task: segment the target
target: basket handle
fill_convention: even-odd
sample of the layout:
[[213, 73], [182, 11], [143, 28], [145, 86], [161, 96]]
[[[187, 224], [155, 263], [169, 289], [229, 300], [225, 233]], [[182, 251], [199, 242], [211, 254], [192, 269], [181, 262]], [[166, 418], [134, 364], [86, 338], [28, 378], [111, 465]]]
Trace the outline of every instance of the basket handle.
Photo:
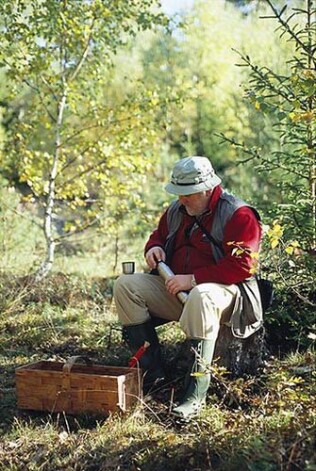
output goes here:
[[78, 355], [79, 356], [73, 356], [69, 358], [66, 362], [63, 367], [63, 373], [65, 373], [69, 374], [74, 364], [81, 360], [85, 362], [87, 366], [92, 366], [93, 362], [87, 357]]

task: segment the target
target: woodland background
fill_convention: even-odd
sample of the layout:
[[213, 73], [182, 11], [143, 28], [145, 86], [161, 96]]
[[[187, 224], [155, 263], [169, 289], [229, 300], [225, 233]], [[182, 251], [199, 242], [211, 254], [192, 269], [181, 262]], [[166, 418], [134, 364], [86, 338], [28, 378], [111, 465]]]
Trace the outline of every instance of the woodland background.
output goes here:
[[[314, 420], [313, 406], [315, 325], [316, 189], [315, 125], [316, 53], [315, 1], [309, 0], [194, 0], [191, 8], [170, 16], [153, 0], [127, 2], [96, 0], [0, 0], [1, 46], [0, 54], [0, 366], [0, 433], [5, 438], [0, 448], [0, 469], [185, 469], [314, 470], [313, 440]], [[163, 189], [175, 161], [189, 155], [209, 156], [225, 187], [251, 203], [261, 212], [264, 230], [260, 273], [273, 281], [276, 291], [274, 305], [266, 314], [266, 341], [269, 354], [265, 367], [256, 378], [229, 378], [220, 370], [215, 370], [211, 402], [203, 417], [180, 431], [159, 402], [126, 418], [112, 417], [106, 421], [24, 414], [16, 409], [14, 386], [14, 367], [43, 358], [63, 359], [73, 354], [85, 353], [104, 363], [124, 365], [129, 355], [122, 343], [112, 300], [112, 287], [124, 260], [135, 260], [137, 271], [147, 270], [143, 258], [143, 244], [171, 199]], [[160, 335], [175, 378], [181, 377], [178, 352], [184, 338], [175, 325], [161, 327]]]

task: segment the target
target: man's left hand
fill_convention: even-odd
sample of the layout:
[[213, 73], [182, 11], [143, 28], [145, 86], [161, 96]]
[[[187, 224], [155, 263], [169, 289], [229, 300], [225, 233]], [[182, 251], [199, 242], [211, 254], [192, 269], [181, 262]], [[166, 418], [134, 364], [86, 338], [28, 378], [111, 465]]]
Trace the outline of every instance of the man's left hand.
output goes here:
[[176, 275], [171, 277], [167, 279], [165, 283], [167, 291], [172, 294], [175, 295], [180, 291], [187, 291], [191, 289], [192, 287], [192, 274], [187, 274], [185, 275]]

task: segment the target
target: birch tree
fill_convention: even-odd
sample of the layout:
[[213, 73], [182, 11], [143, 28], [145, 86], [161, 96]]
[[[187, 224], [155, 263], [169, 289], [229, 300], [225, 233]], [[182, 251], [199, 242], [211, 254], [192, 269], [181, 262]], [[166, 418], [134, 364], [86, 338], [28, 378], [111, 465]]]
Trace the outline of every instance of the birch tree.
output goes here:
[[137, 176], [132, 184], [131, 173], [138, 175], [144, 174], [150, 162], [144, 159], [144, 150], [155, 143], [155, 133], [150, 115], [156, 103], [152, 93], [141, 87], [138, 96], [126, 96], [117, 102], [106, 100], [107, 74], [113, 54], [139, 31], [164, 22], [164, 17], [155, 6], [155, 0], [115, 1], [89, 0], [3, 0], [0, 5], [0, 13], [2, 20], [2, 42], [0, 61], [4, 68], [11, 101], [19, 102], [19, 116], [8, 132], [5, 149], [2, 156], [2, 168], [10, 167], [16, 170], [18, 180], [27, 184], [36, 200], [42, 204], [43, 226], [47, 249], [45, 258], [36, 272], [36, 279], [46, 276], [53, 264], [57, 237], [54, 225], [54, 217], [59, 205], [63, 203], [68, 205], [71, 211], [84, 207], [85, 211], [68, 231], [81, 230], [96, 222], [102, 204], [94, 208], [92, 203], [93, 197], [103, 189], [103, 198], [127, 193], [136, 185]]

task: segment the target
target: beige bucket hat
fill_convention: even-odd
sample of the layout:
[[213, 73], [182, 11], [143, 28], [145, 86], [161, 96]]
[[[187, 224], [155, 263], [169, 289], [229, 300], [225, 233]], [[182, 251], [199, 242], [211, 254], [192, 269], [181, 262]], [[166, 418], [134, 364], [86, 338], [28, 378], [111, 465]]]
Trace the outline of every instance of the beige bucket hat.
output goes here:
[[212, 189], [221, 183], [221, 179], [216, 175], [211, 163], [206, 157], [196, 156], [181, 159], [175, 163], [171, 177], [170, 183], [165, 186], [165, 190], [171, 194], [180, 195], [187, 195], [196, 193], [207, 190]]

